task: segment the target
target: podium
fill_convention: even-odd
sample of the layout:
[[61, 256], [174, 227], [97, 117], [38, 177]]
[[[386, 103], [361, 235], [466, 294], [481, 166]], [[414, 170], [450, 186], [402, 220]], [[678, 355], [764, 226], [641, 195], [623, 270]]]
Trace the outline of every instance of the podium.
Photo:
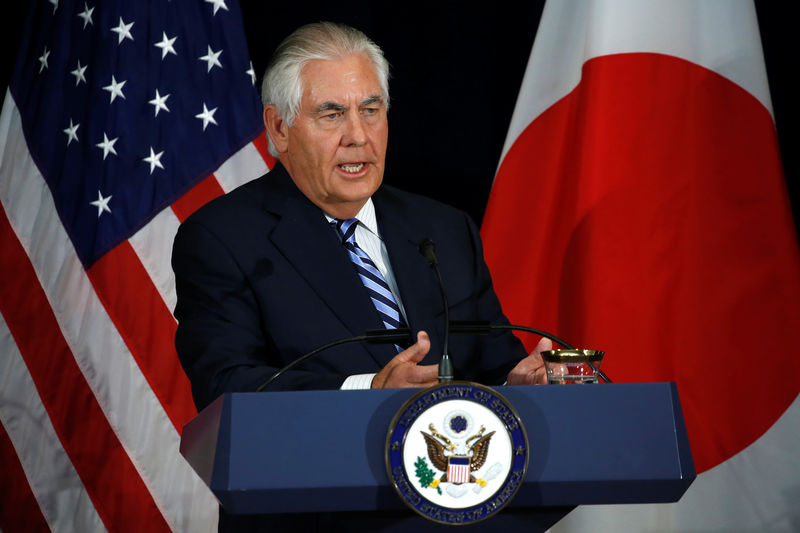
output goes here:
[[[384, 454], [388, 428], [395, 413], [417, 390], [397, 390], [231, 393], [221, 396], [184, 427], [180, 451], [230, 514], [339, 512], [343, 511], [390, 512], [406, 508], [387, 477]], [[502, 387], [496, 388], [514, 406], [526, 429], [529, 443], [529, 460], [525, 481], [505, 511], [487, 521], [488, 525], [515, 509], [546, 515], [548, 524], [570, 510], [580, 504], [658, 503], [678, 501], [696, 476], [675, 383], [642, 383], [552, 386]]]

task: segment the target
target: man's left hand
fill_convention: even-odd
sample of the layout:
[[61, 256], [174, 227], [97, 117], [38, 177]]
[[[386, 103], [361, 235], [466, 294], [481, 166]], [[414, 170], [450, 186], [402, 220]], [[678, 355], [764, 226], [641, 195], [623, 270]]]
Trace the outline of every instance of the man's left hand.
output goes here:
[[552, 349], [552, 340], [542, 337], [529, 356], [520, 361], [511, 371], [508, 376], [507, 385], [524, 385], [547, 384], [546, 371], [542, 357], [541, 352]]

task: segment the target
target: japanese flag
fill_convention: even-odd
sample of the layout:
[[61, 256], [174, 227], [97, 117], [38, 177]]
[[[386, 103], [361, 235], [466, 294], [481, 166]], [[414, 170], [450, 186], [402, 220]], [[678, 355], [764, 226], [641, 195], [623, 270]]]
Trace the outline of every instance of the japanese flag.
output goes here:
[[800, 258], [782, 170], [754, 6], [749, 0], [709, 1], [586, 0], [546, 4], [513, 117], [482, 228], [486, 257], [507, 316], [514, 323], [535, 324], [581, 347], [605, 350], [604, 369], [616, 382], [676, 381], [699, 477], [677, 504], [577, 508], [556, 526], [555, 530], [661, 530], [728, 531], [789, 530], [798, 525], [797, 482], [800, 477], [800, 377], [797, 360], [800, 332]]

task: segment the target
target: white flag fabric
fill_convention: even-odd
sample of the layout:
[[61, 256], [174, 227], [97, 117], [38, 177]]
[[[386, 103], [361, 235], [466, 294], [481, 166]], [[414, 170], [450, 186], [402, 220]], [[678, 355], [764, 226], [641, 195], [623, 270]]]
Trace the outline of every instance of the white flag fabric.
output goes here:
[[534, 324], [582, 347], [607, 350], [603, 368], [616, 382], [677, 381], [698, 477], [679, 503], [672, 504], [577, 508], [552, 529], [558, 531], [792, 531], [800, 527], [800, 507], [796, 506], [800, 476], [800, 379], [794, 348], [800, 340], [800, 257], [782, 172], [754, 5], [748, 0], [711, 1], [587, 0], [546, 3], [516, 106], [482, 228], [486, 257], [505, 311], [513, 323]]

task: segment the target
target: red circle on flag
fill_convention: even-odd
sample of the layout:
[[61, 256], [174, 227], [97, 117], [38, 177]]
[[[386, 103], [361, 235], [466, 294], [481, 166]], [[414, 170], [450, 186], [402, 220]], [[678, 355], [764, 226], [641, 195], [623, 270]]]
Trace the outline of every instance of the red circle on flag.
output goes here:
[[500, 299], [511, 322], [545, 328], [580, 347], [606, 350], [603, 368], [617, 382], [676, 381], [698, 473], [711, 468], [747, 447], [774, 423], [800, 391], [795, 350], [800, 341], [800, 257], [785, 188], [773, 121], [767, 109], [741, 87], [705, 68], [678, 58], [655, 54], [621, 54], [592, 59], [584, 64], [581, 83], [570, 93], [535, 119], [515, 141], [498, 171], [482, 229], [486, 255]]

